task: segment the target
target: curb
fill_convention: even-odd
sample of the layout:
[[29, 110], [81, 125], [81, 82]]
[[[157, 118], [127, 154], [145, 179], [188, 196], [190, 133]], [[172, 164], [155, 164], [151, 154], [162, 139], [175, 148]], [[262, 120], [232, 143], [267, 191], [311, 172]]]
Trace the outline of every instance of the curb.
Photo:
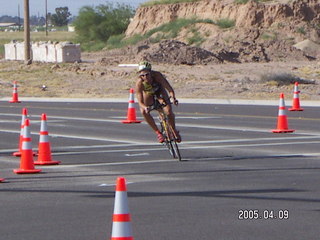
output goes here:
[[[179, 98], [179, 103], [196, 104], [213, 104], [236, 105], [264, 105], [269, 106], [278, 105], [279, 100], [258, 100], [236, 99], [201, 99], [183, 98]], [[24, 97], [19, 99], [20, 101], [25, 102], [72, 102], [76, 103], [77, 102], [82, 103], [80, 102], [97, 103], [127, 103], [129, 99], [125, 98], [33, 98]], [[303, 106], [316, 107], [320, 106], [320, 101], [303, 101]], [[10, 101], [10, 98], [0, 98], [0, 102]]]

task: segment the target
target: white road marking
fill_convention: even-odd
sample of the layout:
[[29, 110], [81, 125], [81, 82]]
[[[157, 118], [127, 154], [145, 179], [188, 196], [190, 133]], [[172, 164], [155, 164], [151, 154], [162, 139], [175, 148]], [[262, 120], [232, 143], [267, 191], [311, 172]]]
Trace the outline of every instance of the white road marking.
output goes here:
[[177, 116], [174, 118], [179, 119], [191, 119], [195, 120], [204, 119], [220, 119], [223, 117], [212, 117], [214, 116], [210, 117], [198, 117], [184, 116]]
[[98, 185], [100, 187], [113, 187], [117, 184], [103, 184], [105, 183]]
[[163, 159], [161, 160], [153, 160], [139, 161], [121, 162], [102, 163], [97, 163], [89, 164], [91, 163], [85, 164], [62, 165], [53, 165], [49, 167], [47, 166], [42, 166], [42, 168], [46, 168], [46, 167], [51, 169], [58, 168], [68, 168], [87, 167], [104, 166], [108, 166], [127, 165], [142, 164], [155, 163], [170, 162], [174, 162], [178, 160], [170, 159]]
[[290, 140], [294, 140], [313, 139], [320, 139], [320, 136], [295, 136], [293, 137], [286, 137], [268, 138], [255, 138], [247, 139], [249, 138], [237, 139], [231, 139], [217, 140], [213, 140], [195, 141], [184, 141], [180, 143], [181, 145], [188, 144], [198, 144], [217, 143], [223, 143], [242, 142], [248, 142], [267, 141], [273, 141]]
[[[115, 184], [113, 184], [103, 183], [97, 186], [102, 187], [113, 187], [117, 185]], [[126, 185], [134, 183], [135, 182], [126, 182]]]
[[178, 148], [181, 149], [201, 149], [220, 148], [240, 148], [253, 147], [272, 146], [292, 145], [313, 144], [318, 144], [320, 143], [320, 139], [319, 141], [315, 141], [293, 142], [275, 143], [270, 143], [252, 144], [245, 144], [225, 145], [221, 145], [211, 146], [213, 145], [207, 146], [191, 146], [193, 145], [188, 146], [188, 145], [181, 147]]
[[142, 153], [132, 154], [125, 154], [125, 156], [129, 157], [144, 156], [149, 156], [150, 154], [146, 152]]
[[[134, 145], [137, 144], [141, 144], [150, 145], [150, 142], [134, 140], [135, 139], [123, 139], [106, 137], [88, 136], [79, 135], [63, 134], [51, 134], [50, 132], [49, 136], [52, 137], [72, 138], [74, 139], [89, 140], [99, 141], [108, 142], [112, 142], [125, 143]], [[14, 130], [0, 129], [0, 132], [11, 133], [20, 133], [20, 130]], [[30, 134], [35, 135], [39, 135], [39, 133], [33, 132]]]
[[[239, 126], [241, 127], [233, 126], [228, 126], [210, 125], [190, 124], [176, 123], [177, 127], [195, 128], [208, 129], [230, 130], [233, 131], [241, 131], [262, 132], [266, 132], [271, 133], [272, 128], [274, 128], [273, 126], [269, 126], [271, 127], [267, 129], [259, 128], [245, 127]], [[73, 120], [82, 121], [106, 122], [117, 123], [122, 123], [118, 120], [108, 119], [90, 118], [76, 117], [71, 117], [57, 116], [53, 115], [49, 117], [52, 119]], [[320, 132], [314, 132], [316, 131], [308, 132], [304, 131], [304, 132], [297, 131], [293, 134], [306, 135], [304, 134], [313, 135], [320, 135]], [[3, 115], [11, 116], [11, 115], [15, 116], [18, 114], [5, 114]], [[143, 124], [147, 124], [144, 122], [140, 123]], [[193, 118], [195, 117], [190, 117]]]
[[[82, 164], [62, 165], [42, 166], [42, 168], [43, 168], [53, 169], [58, 168], [62, 169], [73, 168], [92, 167], [107, 166], [130, 165], [142, 164], [157, 163], [174, 162], [178, 162], [177, 160], [173, 159], [161, 159], [157, 160], [152, 160], [138, 161], [120, 162], [104, 163]], [[281, 157], [297, 157], [297, 155], [301, 156], [302, 157], [307, 157], [311, 156], [316, 157], [320, 157], [320, 153], [302, 153], [301, 154], [286, 154], [268, 155], [265, 156], [269, 157], [276, 157], [274, 158]], [[202, 160], [195, 160], [193, 161], [213, 160], [219, 160], [225, 158], [223, 157], [217, 157], [215, 158], [206, 158]], [[183, 159], [187, 161], [193, 159]]]

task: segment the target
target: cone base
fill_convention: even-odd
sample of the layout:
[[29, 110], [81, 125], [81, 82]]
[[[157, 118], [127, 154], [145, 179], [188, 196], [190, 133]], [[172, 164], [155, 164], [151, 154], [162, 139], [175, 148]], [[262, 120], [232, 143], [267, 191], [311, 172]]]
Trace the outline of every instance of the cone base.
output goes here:
[[41, 169], [26, 170], [24, 169], [14, 169], [13, 172], [17, 174], [29, 174], [38, 173], [42, 171]]
[[295, 131], [296, 130], [288, 129], [275, 129], [271, 131], [274, 133], [291, 133]]
[[12, 155], [16, 157], [20, 157], [21, 156], [21, 152], [14, 152]]
[[143, 121], [137, 120], [122, 120], [121, 122], [125, 124], [136, 123], [140, 123]]
[[21, 101], [18, 101], [13, 100], [9, 101], [9, 103], [21, 103]]
[[134, 240], [134, 238], [132, 237], [111, 237], [111, 240]]
[[34, 164], [37, 165], [57, 165], [61, 163], [60, 161], [35, 161]]
[[292, 111], [303, 111], [305, 109], [301, 108], [290, 108], [287, 110]]
[[[21, 157], [22, 153], [20, 152], [14, 152], [12, 155], [16, 157]], [[37, 153], [35, 152], [33, 152], [33, 156], [37, 156]]]

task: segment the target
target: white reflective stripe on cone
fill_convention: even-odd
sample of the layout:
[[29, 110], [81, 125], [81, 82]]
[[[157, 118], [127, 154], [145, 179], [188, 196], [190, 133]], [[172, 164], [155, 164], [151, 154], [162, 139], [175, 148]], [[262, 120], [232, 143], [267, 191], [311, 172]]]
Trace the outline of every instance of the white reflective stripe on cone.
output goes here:
[[28, 141], [23, 140], [22, 145], [22, 150], [32, 150], [32, 146], [31, 139]]
[[134, 103], [131, 103], [129, 102], [128, 108], [134, 108]]
[[112, 235], [112, 237], [132, 237], [131, 223], [129, 222], [113, 222]]
[[117, 191], [116, 194], [115, 198], [116, 200], [114, 208], [114, 214], [127, 214], [129, 213], [129, 209], [127, 201], [127, 192], [125, 191]]
[[279, 107], [285, 107], [285, 104], [284, 99], [280, 98]]
[[40, 133], [39, 143], [48, 143], [49, 141], [49, 136], [46, 134], [42, 134]]
[[282, 116], [286, 115], [286, 113], [285, 109], [279, 109], [279, 111], [278, 116]]
[[39, 131], [43, 132], [47, 132], [48, 131], [48, 127], [47, 126], [46, 121], [42, 120], [41, 123], [41, 127], [40, 128], [41, 130]]

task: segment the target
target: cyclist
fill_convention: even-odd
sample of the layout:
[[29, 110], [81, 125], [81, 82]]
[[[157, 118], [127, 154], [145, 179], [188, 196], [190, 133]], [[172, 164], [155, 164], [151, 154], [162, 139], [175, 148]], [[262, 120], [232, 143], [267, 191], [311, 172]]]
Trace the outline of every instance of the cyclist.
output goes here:
[[152, 67], [150, 63], [146, 61], [138, 63], [138, 70], [139, 78], [136, 83], [136, 93], [141, 112], [149, 126], [154, 130], [160, 143], [164, 142], [164, 138], [162, 134], [159, 130], [150, 112], [150, 107], [157, 109], [157, 100], [160, 104], [164, 104], [166, 105], [162, 108], [168, 117], [168, 121], [173, 128], [176, 134], [178, 143], [182, 141], [179, 133], [175, 127], [175, 116], [172, 110], [170, 99], [172, 97], [174, 105], [178, 105], [178, 101], [175, 97], [175, 93], [173, 89], [167, 80], [160, 72], [152, 70]]

